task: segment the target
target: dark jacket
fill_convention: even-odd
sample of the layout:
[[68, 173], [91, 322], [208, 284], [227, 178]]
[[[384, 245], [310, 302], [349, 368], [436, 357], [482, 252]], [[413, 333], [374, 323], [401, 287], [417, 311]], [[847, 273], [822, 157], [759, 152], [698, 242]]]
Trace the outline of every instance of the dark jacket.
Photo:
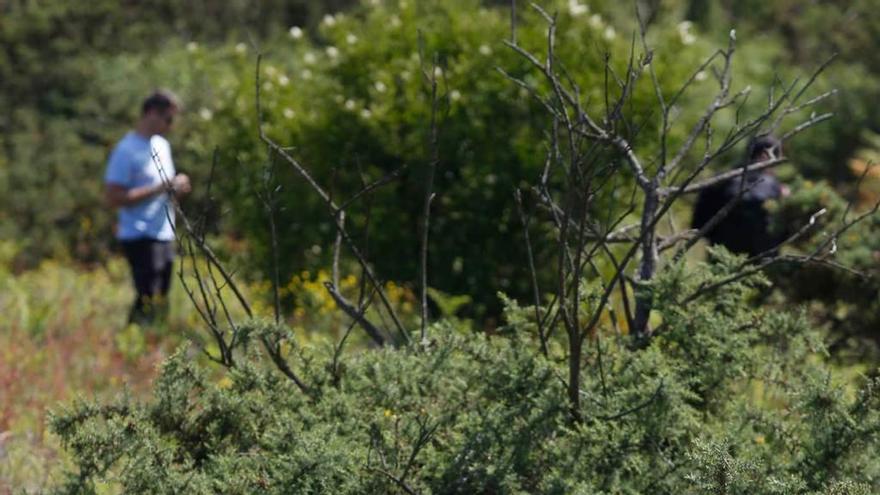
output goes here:
[[746, 175], [745, 180], [741, 177], [733, 178], [701, 191], [696, 202], [692, 224], [693, 228], [700, 229], [710, 221], [728, 203], [735, 200], [742, 190], [742, 195], [725, 217], [705, 234], [711, 244], [721, 244], [732, 252], [752, 256], [775, 248], [781, 240], [776, 236], [771, 235], [769, 228], [769, 216], [764, 204], [768, 200], [780, 198], [782, 191], [782, 185], [773, 175], [766, 173], [754, 172]]

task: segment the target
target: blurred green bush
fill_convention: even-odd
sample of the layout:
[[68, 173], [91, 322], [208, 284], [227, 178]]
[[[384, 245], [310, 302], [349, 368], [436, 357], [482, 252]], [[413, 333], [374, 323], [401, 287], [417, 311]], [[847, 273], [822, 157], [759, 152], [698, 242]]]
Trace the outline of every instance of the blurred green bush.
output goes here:
[[212, 379], [181, 350], [164, 364], [150, 400], [142, 403], [125, 396], [103, 404], [80, 401], [54, 412], [50, 425], [72, 455], [74, 466], [54, 493], [91, 493], [100, 486], [112, 491], [162, 493], [463, 493], [872, 493], [880, 486], [880, 464], [875, 456], [880, 428], [878, 385], [875, 378], [849, 377], [829, 367], [822, 342], [802, 314], [759, 310], [746, 303], [763, 280], [750, 278], [683, 305], [680, 299], [706, 282], [726, 277], [739, 261], [719, 253], [719, 263], [694, 269], [678, 264], [657, 279], [657, 310], [664, 323], [648, 347], [635, 350], [606, 326], [591, 337], [583, 373], [581, 422], [572, 422], [564, 384], [565, 364], [538, 352], [529, 308], [508, 307], [506, 332], [498, 336], [461, 334], [449, 320], [433, 324], [431, 347], [376, 350], [342, 356], [340, 369], [331, 347], [308, 345], [291, 349], [289, 358], [311, 389], [308, 397], [279, 373], [267, 369], [259, 351], [220, 378]]

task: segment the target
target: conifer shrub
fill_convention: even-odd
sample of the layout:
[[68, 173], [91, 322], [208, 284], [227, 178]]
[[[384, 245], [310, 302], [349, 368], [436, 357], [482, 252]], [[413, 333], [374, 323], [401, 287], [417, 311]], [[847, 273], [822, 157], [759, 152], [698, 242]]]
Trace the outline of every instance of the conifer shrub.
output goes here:
[[[286, 357], [310, 388], [307, 395], [270, 365], [256, 345], [246, 344], [236, 365], [216, 378], [181, 349], [163, 364], [150, 401], [140, 402], [125, 395], [106, 403], [80, 401], [54, 411], [49, 424], [72, 455], [74, 467], [55, 493], [273, 493], [872, 493], [880, 487], [880, 465], [875, 456], [880, 428], [880, 382], [875, 378], [846, 379], [829, 364], [822, 341], [802, 312], [765, 311], [751, 302], [766, 280], [752, 276], [713, 291], [704, 289], [729, 274], [742, 260], [716, 251], [712, 265], [671, 264], [652, 282], [658, 323], [653, 339], [642, 345], [605, 327], [589, 337], [581, 381], [581, 409], [572, 412], [566, 393], [562, 333], [557, 331], [547, 358], [539, 351], [529, 308], [507, 302], [507, 325], [494, 335], [464, 331], [453, 319], [433, 324], [430, 344], [347, 352], [334, 364], [334, 348], [291, 347]], [[277, 330], [272, 322], [250, 321], [246, 328], [252, 338]]]

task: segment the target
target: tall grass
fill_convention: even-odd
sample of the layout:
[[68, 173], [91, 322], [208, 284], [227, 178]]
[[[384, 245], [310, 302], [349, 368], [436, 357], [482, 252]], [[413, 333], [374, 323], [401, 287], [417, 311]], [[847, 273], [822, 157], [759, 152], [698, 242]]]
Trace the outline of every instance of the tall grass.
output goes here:
[[[78, 396], [99, 397], [121, 392], [124, 388], [137, 397], [148, 390], [158, 362], [182, 340], [181, 330], [193, 316], [181, 298], [186, 296], [177, 288], [173, 288], [172, 315], [167, 328], [143, 329], [126, 325], [128, 309], [134, 296], [129, 280], [128, 267], [123, 259], [113, 259], [101, 267], [89, 269], [67, 266], [49, 260], [36, 269], [21, 273], [11, 273], [7, 257], [0, 266], [0, 360], [0, 494], [38, 490], [47, 483], [62, 461], [58, 443], [45, 430], [46, 411], [58, 403]], [[0, 251], [8, 255], [11, 249], [6, 244]]]

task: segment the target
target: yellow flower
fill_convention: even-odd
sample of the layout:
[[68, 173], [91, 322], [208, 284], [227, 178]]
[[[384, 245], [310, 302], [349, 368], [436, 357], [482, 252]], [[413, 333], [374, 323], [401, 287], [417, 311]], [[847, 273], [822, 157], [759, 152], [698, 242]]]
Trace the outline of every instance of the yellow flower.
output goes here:
[[765, 439], [764, 435], [757, 435], [754, 439], [755, 443], [761, 445], [765, 444]]

